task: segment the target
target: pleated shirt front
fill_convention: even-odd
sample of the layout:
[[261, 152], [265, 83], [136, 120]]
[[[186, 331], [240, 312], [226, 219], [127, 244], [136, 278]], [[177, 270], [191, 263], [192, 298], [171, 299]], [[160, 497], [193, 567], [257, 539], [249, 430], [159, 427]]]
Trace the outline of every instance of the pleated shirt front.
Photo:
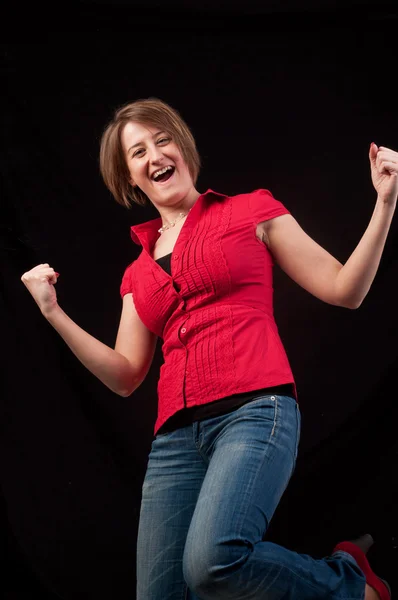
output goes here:
[[266, 246], [255, 234], [258, 223], [289, 213], [282, 203], [275, 199], [269, 190], [261, 189], [233, 196], [222, 195], [209, 189], [196, 200], [181, 229], [171, 255], [171, 276], [152, 258], [152, 250], [157, 239], [162, 222], [159, 218], [131, 227], [131, 238], [142, 247], [139, 257], [125, 269], [120, 289], [121, 296], [132, 293], [136, 310], [144, 325], [163, 340], [162, 349], [164, 361], [160, 369], [158, 385], [158, 412], [154, 433], [174, 414], [181, 409], [211, 402], [231, 395], [286, 383], [294, 383], [292, 371], [274, 319], [272, 274], [273, 260]]

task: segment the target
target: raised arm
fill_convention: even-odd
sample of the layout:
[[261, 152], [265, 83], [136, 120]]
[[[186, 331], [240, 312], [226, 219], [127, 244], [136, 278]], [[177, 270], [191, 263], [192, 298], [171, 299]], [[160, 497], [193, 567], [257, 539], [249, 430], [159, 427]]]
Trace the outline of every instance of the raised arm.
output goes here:
[[257, 229], [259, 237], [266, 243], [276, 262], [295, 282], [312, 294], [327, 303], [354, 309], [359, 307], [366, 296], [377, 272], [396, 205], [398, 192], [398, 153], [387, 148], [372, 144], [369, 153], [372, 181], [378, 195], [373, 213], [367, 228], [347, 262], [343, 265], [309, 236], [304, 231], [291, 215], [284, 215], [260, 224]]
[[81, 328], [61, 309], [57, 302], [54, 286], [57, 280], [57, 275], [47, 263], [35, 267], [22, 275], [21, 279], [32, 295], [43, 315], [59, 334], [82, 364], [111, 390], [117, 394], [124, 397], [130, 395], [143, 381], [150, 367], [154, 355], [157, 337], [147, 329], [139, 318], [135, 310], [131, 294], [127, 294], [123, 300], [123, 305], [115, 349], [110, 348]]

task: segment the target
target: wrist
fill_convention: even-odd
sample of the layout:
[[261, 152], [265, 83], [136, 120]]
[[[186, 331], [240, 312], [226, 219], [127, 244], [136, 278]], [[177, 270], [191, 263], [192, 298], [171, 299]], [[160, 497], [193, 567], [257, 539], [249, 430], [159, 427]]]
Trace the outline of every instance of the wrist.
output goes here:
[[56, 318], [57, 314], [61, 314], [62, 310], [56, 302], [54, 305], [50, 306], [43, 307], [41, 310], [43, 316], [50, 322], [55, 318]]
[[397, 201], [397, 196], [395, 195], [389, 195], [385, 196], [378, 194], [376, 204], [380, 205], [384, 209], [391, 210], [395, 210], [396, 205]]

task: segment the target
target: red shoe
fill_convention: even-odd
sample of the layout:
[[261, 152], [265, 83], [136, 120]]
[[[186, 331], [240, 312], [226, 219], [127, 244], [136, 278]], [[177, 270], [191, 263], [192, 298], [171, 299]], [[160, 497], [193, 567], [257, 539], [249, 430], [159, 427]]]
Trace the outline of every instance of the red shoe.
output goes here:
[[365, 575], [366, 583], [377, 592], [381, 600], [391, 600], [391, 589], [388, 583], [384, 580], [376, 576], [371, 568], [366, 556], [366, 552], [373, 542], [364, 544], [360, 543], [365, 537], [364, 535], [363, 538], [359, 538], [358, 544], [351, 541], [345, 541], [340, 543], [334, 548], [333, 553], [339, 551], [343, 551], [349, 554], [354, 558], [358, 565]]

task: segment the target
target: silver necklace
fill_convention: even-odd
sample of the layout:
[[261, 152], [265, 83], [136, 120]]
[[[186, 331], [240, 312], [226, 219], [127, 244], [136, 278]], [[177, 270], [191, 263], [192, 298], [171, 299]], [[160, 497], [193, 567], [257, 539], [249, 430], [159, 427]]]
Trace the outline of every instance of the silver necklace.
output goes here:
[[175, 226], [175, 224], [189, 213], [189, 210], [188, 213], [186, 213], [180, 212], [178, 216], [172, 221], [170, 223], [163, 226], [159, 229], [158, 228], [158, 232], [162, 234], [162, 233], [170, 228]]

